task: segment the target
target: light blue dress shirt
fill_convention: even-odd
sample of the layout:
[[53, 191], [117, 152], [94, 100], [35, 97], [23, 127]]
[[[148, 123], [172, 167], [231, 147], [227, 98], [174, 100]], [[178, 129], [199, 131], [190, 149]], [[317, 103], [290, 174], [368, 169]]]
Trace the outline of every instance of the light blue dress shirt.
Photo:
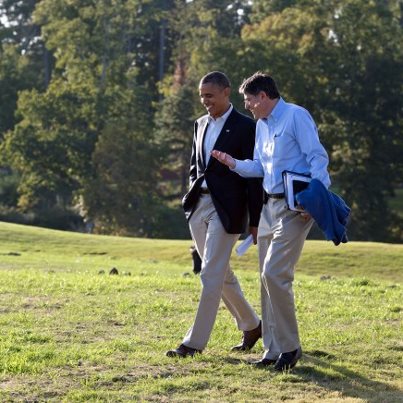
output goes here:
[[297, 105], [285, 102], [281, 97], [268, 117], [257, 121], [255, 147], [253, 160], [236, 160], [236, 165], [233, 170], [244, 177], [263, 177], [263, 188], [268, 193], [283, 193], [284, 189], [282, 177], [282, 172], [286, 170], [304, 174], [310, 174], [312, 178], [318, 179], [328, 188], [331, 184], [327, 168], [329, 160], [326, 151], [320, 142], [315, 122], [307, 110]]

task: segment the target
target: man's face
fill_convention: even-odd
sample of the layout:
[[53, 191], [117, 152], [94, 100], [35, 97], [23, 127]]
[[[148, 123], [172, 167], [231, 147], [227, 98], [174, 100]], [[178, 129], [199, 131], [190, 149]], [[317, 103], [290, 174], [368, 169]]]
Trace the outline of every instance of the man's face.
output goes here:
[[200, 99], [202, 104], [206, 109], [209, 115], [215, 119], [223, 115], [227, 110], [229, 106], [229, 102], [230, 88], [222, 88], [214, 84], [210, 83], [200, 84], [199, 91]]
[[253, 115], [255, 119], [266, 118], [268, 114], [268, 107], [267, 102], [268, 98], [266, 94], [262, 91], [256, 95], [252, 95], [244, 92], [244, 103], [245, 109], [249, 110]]

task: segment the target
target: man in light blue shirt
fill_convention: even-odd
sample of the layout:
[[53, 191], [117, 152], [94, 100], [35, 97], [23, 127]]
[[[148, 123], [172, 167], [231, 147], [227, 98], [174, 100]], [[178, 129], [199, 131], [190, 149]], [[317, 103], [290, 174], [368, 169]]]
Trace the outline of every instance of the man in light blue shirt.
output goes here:
[[282, 173], [286, 170], [308, 175], [321, 181], [327, 188], [331, 184], [327, 169], [329, 157], [319, 140], [316, 126], [309, 112], [300, 106], [285, 102], [281, 97], [274, 80], [268, 75], [259, 72], [244, 81], [239, 90], [244, 96], [245, 108], [251, 111], [257, 120], [255, 149], [253, 160], [238, 160], [226, 153], [214, 150], [212, 155], [235, 172], [244, 177], [263, 177], [263, 185], [265, 192], [265, 203], [262, 210], [258, 231], [258, 242], [261, 277], [262, 329], [265, 352], [261, 360], [253, 363], [258, 366], [267, 366], [274, 365], [275, 370], [282, 371], [293, 368], [302, 354], [295, 311], [294, 296], [292, 286], [296, 264], [301, 254], [304, 242], [313, 223], [312, 219], [308, 214], [295, 212], [288, 209], [285, 199]]

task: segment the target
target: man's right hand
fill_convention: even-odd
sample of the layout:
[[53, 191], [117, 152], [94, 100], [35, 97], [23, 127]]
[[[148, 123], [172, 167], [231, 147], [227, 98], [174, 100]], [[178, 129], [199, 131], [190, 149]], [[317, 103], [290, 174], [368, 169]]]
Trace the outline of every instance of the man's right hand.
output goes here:
[[236, 163], [233, 157], [227, 153], [216, 150], [213, 150], [210, 154], [220, 162], [232, 169], [234, 169], [236, 165]]

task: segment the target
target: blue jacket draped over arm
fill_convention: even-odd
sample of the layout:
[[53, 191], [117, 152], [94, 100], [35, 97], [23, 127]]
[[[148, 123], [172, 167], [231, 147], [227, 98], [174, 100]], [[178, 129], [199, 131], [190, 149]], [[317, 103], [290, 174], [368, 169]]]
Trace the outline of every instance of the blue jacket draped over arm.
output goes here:
[[296, 200], [313, 218], [324, 233], [327, 240], [331, 240], [337, 245], [348, 242], [346, 231], [350, 209], [342, 198], [336, 194], [330, 191], [318, 179], [313, 179], [307, 188], [296, 195]]

